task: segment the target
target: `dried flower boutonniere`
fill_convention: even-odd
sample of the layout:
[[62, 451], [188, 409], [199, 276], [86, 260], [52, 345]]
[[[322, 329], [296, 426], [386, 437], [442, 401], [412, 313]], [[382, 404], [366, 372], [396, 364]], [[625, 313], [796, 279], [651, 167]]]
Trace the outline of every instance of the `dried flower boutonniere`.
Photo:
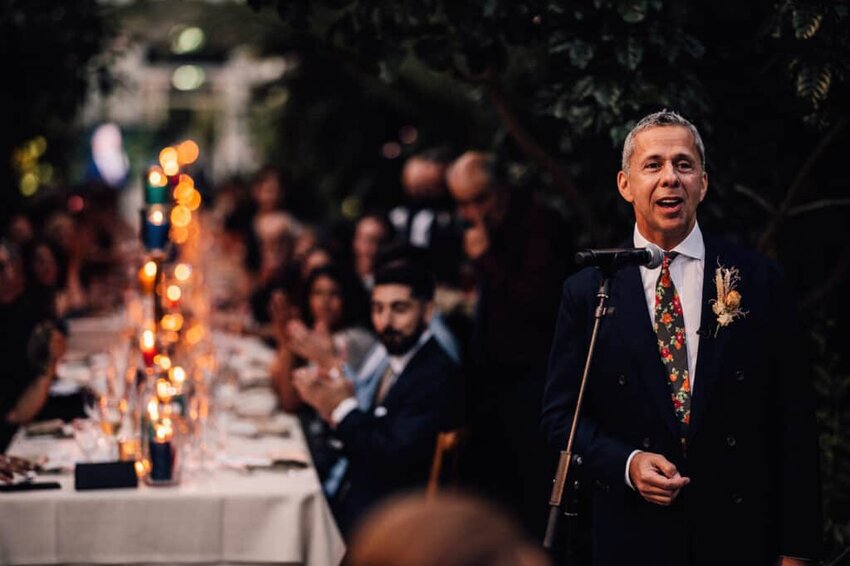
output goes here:
[[741, 295], [736, 289], [740, 279], [739, 269], [735, 267], [726, 268], [719, 264], [715, 273], [715, 282], [717, 294], [717, 298], [711, 301], [712, 309], [717, 317], [717, 324], [714, 335], [716, 337], [720, 327], [725, 327], [732, 323], [735, 319], [746, 316], [747, 312], [740, 308], [741, 302]]

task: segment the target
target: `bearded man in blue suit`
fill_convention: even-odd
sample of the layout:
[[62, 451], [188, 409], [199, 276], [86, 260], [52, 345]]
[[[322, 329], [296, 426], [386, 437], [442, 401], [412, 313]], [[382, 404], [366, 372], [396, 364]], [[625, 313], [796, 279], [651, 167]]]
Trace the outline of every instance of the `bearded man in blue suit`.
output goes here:
[[[708, 189], [704, 146], [696, 127], [674, 112], [662, 111], [643, 118], [626, 137], [617, 185], [622, 197], [633, 206], [636, 221], [632, 243], [638, 248], [653, 243], [665, 251], [663, 264], [653, 269], [634, 266], [618, 270], [611, 281], [610, 313], [602, 322], [579, 421], [574, 451], [592, 490], [592, 549], [594, 565], [803, 565], [818, 557], [821, 535], [819, 468], [813, 398], [792, 300], [774, 261], [700, 232], [696, 212]], [[551, 354], [542, 420], [550, 441], [561, 449], [566, 445], [592, 327], [601, 275], [596, 269], [587, 269], [566, 280]]]

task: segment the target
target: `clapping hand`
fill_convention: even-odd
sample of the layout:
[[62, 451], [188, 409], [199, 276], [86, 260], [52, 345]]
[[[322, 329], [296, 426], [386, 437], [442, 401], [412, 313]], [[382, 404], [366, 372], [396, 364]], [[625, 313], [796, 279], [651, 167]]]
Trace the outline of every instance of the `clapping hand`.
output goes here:
[[331, 416], [335, 408], [344, 400], [354, 395], [353, 385], [349, 380], [340, 378], [332, 379], [326, 372], [315, 367], [304, 367], [293, 371], [293, 383], [301, 398], [315, 409], [323, 419], [330, 423], [332, 422]]

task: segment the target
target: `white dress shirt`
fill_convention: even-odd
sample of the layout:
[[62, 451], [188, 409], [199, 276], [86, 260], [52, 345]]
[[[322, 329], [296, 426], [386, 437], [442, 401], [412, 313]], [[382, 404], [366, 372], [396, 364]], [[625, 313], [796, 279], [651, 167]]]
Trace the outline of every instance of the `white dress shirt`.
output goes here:
[[[670, 262], [670, 275], [682, 305], [686, 334], [686, 345], [688, 356], [689, 379], [692, 395], [699, 394], [695, 389], [696, 364], [699, 345], [699, 337], [697, 333], [701, 324], [703, 281], [705, 265], [705, 246], [700, 227], [695, 223], [694, 227], [687, 237], [670, 251], [678, 252], [678, 256]], [[655, 292], [661, 266], [651, 269], [641, 266], [640, 272], [651, 324], [655, 323], [654, 317], [655, 305]], [[635, 224], [633, 240], [635, 247], [644, 247], [650, 243], [639, 231]], [[632, 458], [641, 450], [635, 450], [629, 457], [626, 464], [625, 477], [627, 485], [632, 486], [629, 476], [629, 468]]]
[[[414, 346], [410, 348], [407, 352], [399, 356], [389, 356], [388, 362], [393, 371], [394, 378], [390, 385], [390, 389], [413, 357], [422, 347], [432, 335], [430, 329], [426, 329], [422, 334]], [[358, 408], [358, 402], [356, 397], [350, 397], [340, 402], [332, 412], [331, 420], [334, 427], [339, 423], [352, 411]], [[372, 368], [372, 372], [376, 369], [377, 365]], [[361, 369], [360, 376], [364, 375]], [[369, 362], [368, 358], [364, 366]]]

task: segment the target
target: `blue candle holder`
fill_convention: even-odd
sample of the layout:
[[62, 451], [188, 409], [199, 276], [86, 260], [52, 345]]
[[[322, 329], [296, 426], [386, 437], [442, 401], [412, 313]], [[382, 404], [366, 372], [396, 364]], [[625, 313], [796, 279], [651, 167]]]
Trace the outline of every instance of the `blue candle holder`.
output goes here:
[[172, 483], [176, 482], [175, 474], [176, 452], [175, 447], [171, 441], [157, 441], [153, 439], [149, 441], [149, 452], [151, 468], [149, 477], [150, 483]]
[[143, 210], [143, 220], [142, 237], [144, 246], [148, 250], [164, 250], [168, 242], [170, 224], [167, 207], [159, 205], [152, 205], [145, 214]]

